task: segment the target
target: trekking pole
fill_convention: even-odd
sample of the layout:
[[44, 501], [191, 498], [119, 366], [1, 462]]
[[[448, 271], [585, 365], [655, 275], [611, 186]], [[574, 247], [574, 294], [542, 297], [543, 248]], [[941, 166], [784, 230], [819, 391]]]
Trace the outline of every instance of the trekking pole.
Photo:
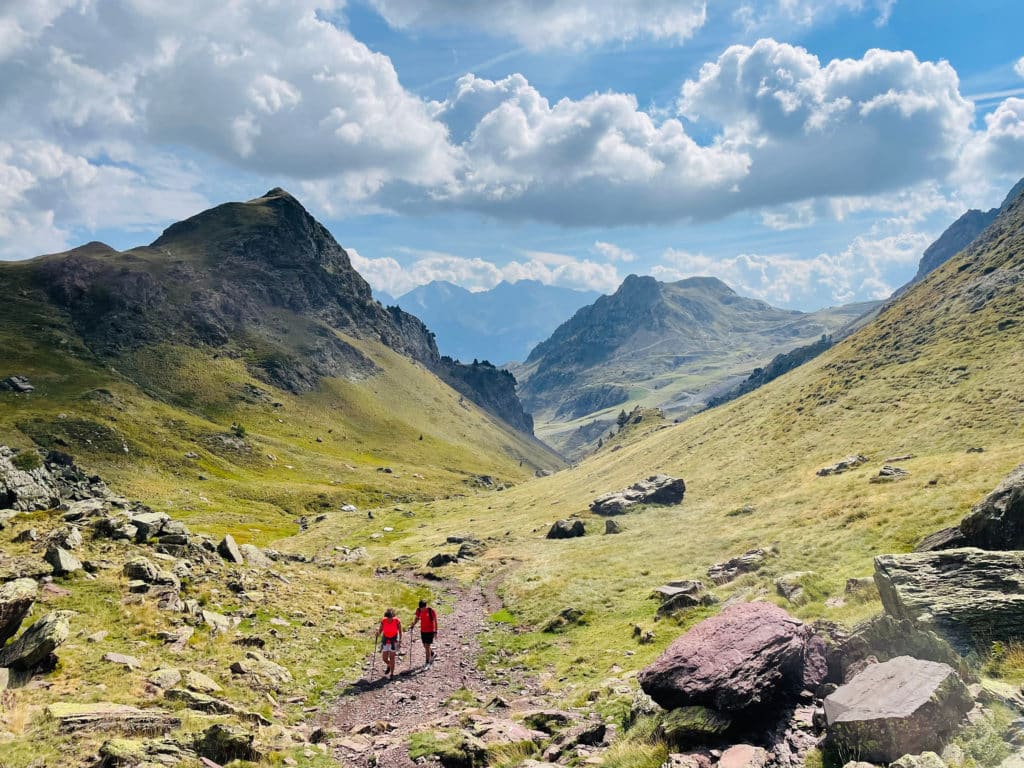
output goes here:
[[370, 676], [371, 682], [373, 678], [375, 670], [376, 650], [376, 637], [372, 640], [373, 644], [371, 650], [371, 669]]
[[408, 670], [411, 671], [412, 665], [412, 660], [415, 644], [410, 641], [408, 652]]

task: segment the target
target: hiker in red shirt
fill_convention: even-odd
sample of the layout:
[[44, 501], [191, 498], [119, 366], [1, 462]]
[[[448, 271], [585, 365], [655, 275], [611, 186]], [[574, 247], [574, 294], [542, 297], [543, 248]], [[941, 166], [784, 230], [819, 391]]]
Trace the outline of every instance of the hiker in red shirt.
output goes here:
[[419, 622], [421, 630], [421, 638], [424, 648], [426, 660], [424, 666], [425, 670], [430, 668], [435, 656], [432, 646], [438, 627], [436, 613], [433, 608], [428, 607], [426, 600], [421, 599], [410, 629], [414, 629]]
[[395, 665], [397, 653], [400, 648], [403, 633], [400, 620], [395, 615], [394, 608], [388, 608], [385, 612], [384, 616], [379, 625], [377, 636], [382, 638], [381, 648], [382, 652], [382, 657], [386, 667], [385, 677], [393, 677], [395, 673]]

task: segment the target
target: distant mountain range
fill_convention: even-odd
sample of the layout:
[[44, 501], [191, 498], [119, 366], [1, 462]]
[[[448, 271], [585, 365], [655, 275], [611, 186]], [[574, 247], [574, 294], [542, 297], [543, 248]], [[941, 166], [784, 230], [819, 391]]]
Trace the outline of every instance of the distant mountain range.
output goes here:
[[514, 367], [525, 407], [535, 415], [541, 437], [570, 457], [586, 452], [611, 425], [619, 409], [627, 404], [662, 408], [670, 416], [686, 416], [703, 408], [710, 397], [736, 384], [755, 366], [783, 352], [832, 334], [877, 305], [869, 302], [807, 313], [776, 308], [762, 301], [741, 296], [714, 277], [696, 277], [669, 284], [631, 274], [615, 293], [581, 309], [531, 352], [524, 364]]
[[521, 280], [514, 283], [504, 281], [487, 291], [473, 292], [446, 281], [436, 281], [416, 288], [395, 299], [378, 292], [378, 299], [387, 304], [395, 304], [419, 317], [435, 332], [438, 347], [441, 353], [463, 361], [486, 360], [499, 364], [523, 360], [532, 348], [549, 336], [551, 332], [581, 307], [593, 302], [600, 294], [594, 291], [583, 291], [548, 285], [532, 280]]

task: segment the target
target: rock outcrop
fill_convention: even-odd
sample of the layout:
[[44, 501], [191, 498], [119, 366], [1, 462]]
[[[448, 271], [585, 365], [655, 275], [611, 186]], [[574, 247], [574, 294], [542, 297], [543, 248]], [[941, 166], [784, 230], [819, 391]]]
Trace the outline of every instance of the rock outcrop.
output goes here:
[[966, 540], [966, 546], [973, 546], [988, 550], [1024, 550], [1024, 464], [1020, 464], [1000, 484], [981, 501], [973, 507], [971, 512], [960, 524], [961, 531]]
[[594, 500], [590, 505], [590, 510], [599, 515], [616, 515], [625, 513], [630, 507], [640, 504], [675, 505], [682, 502], [686, 488], [684, 479], [658, 474], [636, 483], [623, 490], [602, 495]]
[[[35, 452], [18, 453], [5, 446], [0, 446], [0, 510], [9, 509], [25, 512], [30, 511], [52, 509], [59, 505], [60, 495], [57, 485], [57, 480]], [[22, 459], [23, 455], [31, 457], [29, 461]], [[23, 469], [18, 465], [30, 468]]]
[[717, 601], [707, 590], [702, 582], [694, 580], [675, 580], [658, 587], [653, 591], [652, 596], [660, 602], [657, 612], [662, 615], [668, 615], [678, 611], [702, 605], [710, 605]]
[[0, 647], [18, 632], [23, 621], [27, 616], [38, 596], [39, 591], [37, 582], [31, 579], [24, 578], [9, 582], [0, 587]]
[[840, 474], [857, 467], [869, 461], [869, 457], [859, 454], [852, 454], [840, 460], [834, 464], [819, 469], [816, 474], [823, 477]]
[[50, 656], [70, 635], [70, 617], [74, 614], [66, 611], [58, 611], [47, 614], [33, 624], [11, 643], [0, 650], [0, 666], [25, 671], [30, 671], [44, 664]]
[[961, 653], [967, 653], [979, 642], [1018, 639], [1024, 622], [1024, 552], [988, 552], [972, 547], [932, 552], [880, 556], [875, 559], [875, 580], [886, 612], [895, 617], [909, 620], [916, 625], [933, 630], [946, 639]]
[[661, 706], [668, 709], [691, 706], [709, 707], [723, 713], [744, 713], [768, 707], [805, 687], [813, 687], [823, 681], [827, 671], [824, 664], [824, 650], [813, 641], [810, 627], [791, 617], [782, 609], [770, 603], [746, 603], [728, 606], [721, 613], [698, 624], [671, 644], [661, 656], [641, 672], [639, 680], [644, 691]]
[[843, 754], [859, 755], [860, 759], [888, 764], [907, 753], [916, 754], [926, 750], [940, 750], [944, 741], [973, 706], [973, 701], [967, 689], [954, 670], [947, 665], [904, 656], [871, 666], [827, 697], [824, 702], [829, 737]]
[[762, 567], [773, 551], [768, 549], [755, 548], [727, 561], [710, 566], [707, 573], [710, 579], [718, 586], [727, 583], [742, 574], [755, 571]]
[[585, 536], [585, 524], [580, 520], [559, 520], [554, 523], [547, 533], [546, 538], [551, 539], [564, 539]]

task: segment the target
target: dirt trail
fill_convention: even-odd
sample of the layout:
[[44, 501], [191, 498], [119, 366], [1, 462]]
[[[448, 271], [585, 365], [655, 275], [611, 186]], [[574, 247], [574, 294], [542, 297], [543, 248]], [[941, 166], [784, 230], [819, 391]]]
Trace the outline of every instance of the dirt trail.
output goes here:
[[[371, 659], [365, 662], [364, 675], [322, 718], [323, 725], [338, 735], [331, 743], [335, 756], [342, 765], [371, 766], [378, 768], [407, 768], [414, 765], [407, 752], [408, 736], [426, 723], [434, 723], [446, 714], [446, 701], [460, 688], [468, 689], [487, 701], [502, 690], [477, 669], [477, 657], [480, 651], [479, 636], [487, 627], [489, 615], [502, 606], [492, 586], [464, 588], [448, 583], [443, 585], [444, 596], [439, 603], [454, 604], [452, 613], [438, 612], [439, 629], [434, 645], [436, 657], [431, 669], [423, 671], [424, 651], [419, 639], [419, 628], [407, 634], [396, 668], [395, 679], [382, 678], [384, 666], [378, 655], [372, 680], [370, 676]], [[405, 627], [411, 624], [412, 616], [399, 613]], [[390, 725], [386, 732], [378, 725], [383, 721]], [[407, 654], [412, 649], [412, 665]]]

